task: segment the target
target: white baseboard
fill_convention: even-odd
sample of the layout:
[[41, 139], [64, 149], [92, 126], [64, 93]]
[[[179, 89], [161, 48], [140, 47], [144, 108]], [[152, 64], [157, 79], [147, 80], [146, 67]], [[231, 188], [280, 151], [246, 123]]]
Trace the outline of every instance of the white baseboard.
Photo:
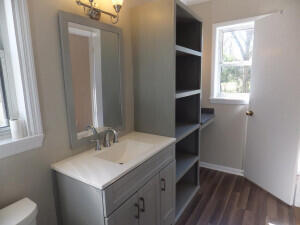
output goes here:
[[226, 173], [232, 174], [240, 176], [244, 176], [244, 171], [240, 169], [233, 168], [219, 165], [203, 162], [200, 162], [200, 167], [206, 168], [214, 170], [219, 171]]
[[300, 207], [300, 178], [298, 174], [296, 184], [295, 198], [294, 199], [294, 204], [296, 207]]

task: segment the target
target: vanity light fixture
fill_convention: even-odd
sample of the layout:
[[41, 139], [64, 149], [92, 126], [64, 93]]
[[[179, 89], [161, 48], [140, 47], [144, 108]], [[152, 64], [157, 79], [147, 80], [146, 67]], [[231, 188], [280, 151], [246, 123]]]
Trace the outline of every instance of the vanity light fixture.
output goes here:
[[94, 3], [94, 0], [89, 0], [89, 4], [84, 3], [80, 0], [76, 0], [76, 3], [84, 8], [84, 12], [92, 19], [96, 20], [100, 20], [101, 16], [102, 13], [107, 15], [111, 17], [112, 23], [114, 24], [118, 23], [119, 19], [119, 13], [121, 9], [123, 4], [123, 0], [112, 0], [113, 6], [116, 12], [116, 14], [113, 14], [109, 12], [96, 8], [96, 3]]

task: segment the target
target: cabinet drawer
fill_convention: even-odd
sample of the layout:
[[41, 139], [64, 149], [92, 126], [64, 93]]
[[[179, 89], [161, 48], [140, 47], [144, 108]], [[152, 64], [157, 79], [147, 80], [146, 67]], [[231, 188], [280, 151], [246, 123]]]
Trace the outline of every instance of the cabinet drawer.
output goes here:
[[105, 225], [139, 225], [139, 216], [140, 214], [139, 209], [137, 205], [138, 203], [138, 199], [137, 194], [135, 194], [129, 199], [108, 218], [105, 218]]
[[127, 174], [102, 191], [103, 198], [104, 212], [104, 216], [107, 217], [132, 195], [136, 192], [152, 177], [157, 173], [165, 166], [170, 162], [175, 159], [175, 148], [174, 143], [152, 157], [132, 171]]

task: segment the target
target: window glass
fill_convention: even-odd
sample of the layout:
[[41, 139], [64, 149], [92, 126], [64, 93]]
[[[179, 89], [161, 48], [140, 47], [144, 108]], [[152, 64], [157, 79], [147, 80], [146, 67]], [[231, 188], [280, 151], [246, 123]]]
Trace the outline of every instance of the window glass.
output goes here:
[[221, 93], [250, 93], [250, 80], [251, 68], [250, 66], [230, 65], [222, 65], [221, 68], [221, 78], [220, 87]]
[[252, 59], [253, 44], [254, 30], [252, 29], [244, 29], [240, 30], [226, 31], [223, 32], [222, 47], [222, 58], [223, 62], [234, 62], [251, 61]]

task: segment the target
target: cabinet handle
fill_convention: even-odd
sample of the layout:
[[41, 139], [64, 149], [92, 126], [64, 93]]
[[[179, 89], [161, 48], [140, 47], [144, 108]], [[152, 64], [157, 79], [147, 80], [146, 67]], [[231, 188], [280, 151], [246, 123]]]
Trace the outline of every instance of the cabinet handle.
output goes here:
[[162, 191], [166, 191], [166, 181], [163, 177], [161, 180], [162, 185], [161, 190]]
[[133, 205], [137, 208], [137, 215], [135, 215], [135, 218], [138, 219], [140, 218], [140, 211], [139, 204], [135, 203], [137, 204]]
[[141, 197], [140, 200], [142, 203], [142, 207], [141, 210], [140, 208], [141, 212], [145, 212], [145, 201], [143, 197]]

